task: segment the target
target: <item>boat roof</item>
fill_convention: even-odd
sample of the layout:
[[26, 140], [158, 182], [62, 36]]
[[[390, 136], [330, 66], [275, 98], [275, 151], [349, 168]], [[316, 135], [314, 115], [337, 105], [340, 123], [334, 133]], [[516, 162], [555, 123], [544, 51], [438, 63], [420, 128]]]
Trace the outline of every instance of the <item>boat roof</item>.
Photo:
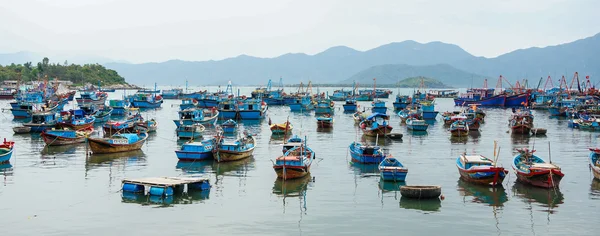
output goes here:
[[385, 119], [389, 118], [389, 115], [381, 113], [375, 113], [367, 117], [367, 119], [372, 119], [378, 117], [387, 118]]
[[461, 158], [467, 163], [476, 163], [487, 164], [491, 164], [492, 162], [492, 161], [485, 157], [481, 155], [461, 155]]

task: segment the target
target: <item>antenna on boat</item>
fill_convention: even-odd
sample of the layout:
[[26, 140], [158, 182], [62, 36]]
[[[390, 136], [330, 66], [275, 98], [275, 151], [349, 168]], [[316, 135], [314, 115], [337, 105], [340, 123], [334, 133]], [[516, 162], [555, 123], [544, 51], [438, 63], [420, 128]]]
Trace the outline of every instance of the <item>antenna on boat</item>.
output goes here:
[[[551, 151], [550, 142], [548, 142], [548, 146], [549, 158], [549, 163], [552, 164], [551, 155]], [[552, 174], [551, 172], [550, 174]]]

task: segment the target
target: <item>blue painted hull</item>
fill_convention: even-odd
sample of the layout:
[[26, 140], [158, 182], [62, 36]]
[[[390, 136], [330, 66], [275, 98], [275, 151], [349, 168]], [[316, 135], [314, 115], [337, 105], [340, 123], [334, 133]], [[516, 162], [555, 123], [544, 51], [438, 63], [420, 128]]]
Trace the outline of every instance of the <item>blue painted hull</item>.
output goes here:
[[0, 157], [0, 163], [10, 162], [9, 161], [12, 155], [13, 151], [13, 149], [10, 150], [10, 151], [4, 154], [1, 154]]
[[161, 107], [162, 103], [163, 102], [158, 102], [154, 103], [145, 101], [133, 101], [132, 104], [133, 107], [140, 108], [157, 108]]
[[111, 112], [111, 114], [101, 117], [96, 117], [95, 122], [96, 123], [106, 122], [109, 121], [112, 114]]
[[488, 107], [503, 107], [505, 104], [506, 96], [504, 95], [499, 95], [497, 96], [493, 96], [488, 98], [477, 100], [465, 98], [456, 98], [455, 97], [454, 102], [456, 106], [461, 106], [466, 105], [477, 104], [481, 106]]
[[550, 107], [548, 108], [548, 112], [549, 112], [551, 116], [566, 116], [566, 112], [562, 112], [561, 110], [563, 109], [556, 107]]
[[383, 171], [381, 171], [380, 174], [381, 178], [385, 181], [397, 181], [402, 182], [400, 181], [405, 181], [407, 174], [407, 172], [402, 172], [387, 170]]
[[512, 107], [527, 106], [528, 104], [529, 98], [528, 100], [529, 96], [528, 94], [521, 94], [517, 95], [511, 96], [506, 97], [505, 104], [506, 107]]
[[333, 109], [328, 107], [329, 108], [322, 108], [318, 107], [315, 109], [315, 113], [318, 114], [333, 114]]
[[352, 162], [358, 163], [369, 164], [377, 164], [381, 163], [381, 161], [386, 157], [382, 155], [380, 156], [362, 155], [358, 153], [352, 151], [350, 152], [351, 154]]
[[235, 119], [236, 117], [237, 112], [236, 111], [228, 110], [219, 110], [219, 119], [222, 119], [226, 120], [231, 119]]
[[350, 105], [348, 105], [344, 104], [343, 107], [344, 108], [344, 112], [356, 112], [357, 108], [357, 105], [356, 104]]
[[268, 104], [266, 105], [285, 105], [285, 102], [283, 98], [266, 98], [262, 100]]
[[219, 103], [217, 100], [211, 99], [199, 99], [198, 102], [198, 107], [203, 108], [210, 108], [217, 107]]
[[386, 114], [387, 110], [387, 107], [373, 107], [372, 109], [373, 113], [379, 113]]
[[26, 124], [23, 126], [31, 127], [31, 128], [30, 132], [35, 133], [41, 132], [45, 130], [50, 128], [54, 128], [56, 126], [55, 124], [49, 125], [35, 125], [31, 126]]
[[296, 102], [296, 98], [292, 97], [288, 98], [284, 98], [284, 104], [287, 105], [294, 104]]
[[31, 114], [30, 114], [29, 110], [25, 109], [14, 109], [15, 108], [11, 109], [11, 111], [12, 114], [15, 119], [22, 119], [31, 118]]
[[111, 115], [114, 115], [121, 116], [126, 114], [126, 109], [122, 107], [113, 107], [113, 111]]
[[175, 151], [178, 159], [184, 161], [199, 161], [204, 160], [213, 159], [213, 153], [212, 151], [202, 152], [179, 151]]
[[189, 103], [187, 104], [180, 104], [180, 110], [184, 110], [186, 109], [195, 107], [197, 105], [191, 104], [193, 103]]
[[422, 113], [423, 119], [429, 120], [433, 119], [437, 119], [436, 118], [439, 112], [437, 111], [423, 111]]
[[224, 133], [234, 133], [236, 131], [236, 127], [229, 127], [225, 126], [223, 127], [222, 128]]
[[256, 120], [264, 118], [264, 114], [260, 114], [262, 113], [259, 111], [239, 111], [239, 115], [242, 120]]
[[294, 112], [298, 112], [314, 110], [314, 107], [312, 105], [294, 104], [289, 104], [290, 110]]
[[408, 105], [410, 103], [399, 103], [395, 102], [394, 101], [393, 106], [395, 110], [400, 110], [405, 109]]
[[410, 130], [417, 131], [426, 131], [428, 129], [428, 125], [411, 125], [407, 124], [407, 128]]

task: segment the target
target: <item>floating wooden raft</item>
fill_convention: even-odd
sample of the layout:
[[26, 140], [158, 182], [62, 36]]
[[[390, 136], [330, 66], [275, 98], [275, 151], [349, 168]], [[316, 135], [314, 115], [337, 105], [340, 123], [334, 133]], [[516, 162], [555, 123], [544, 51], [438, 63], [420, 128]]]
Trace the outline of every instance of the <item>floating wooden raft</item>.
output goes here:
[[[201, 190], [199, 191], [209, 190], [211, 186], [207, 178], [195, 178], [173, 177], [152, 177], [148, 178], [126, 179], [122, 180], [122, 191], [127, 192], [142, 193], [146, 193], [157, 196], [171, 196], [176, 192], [180, 193], [184, 191], [186, 184], [188, 191], [193, 190]], [[146, 191], [146, 186], [149, 189]]]

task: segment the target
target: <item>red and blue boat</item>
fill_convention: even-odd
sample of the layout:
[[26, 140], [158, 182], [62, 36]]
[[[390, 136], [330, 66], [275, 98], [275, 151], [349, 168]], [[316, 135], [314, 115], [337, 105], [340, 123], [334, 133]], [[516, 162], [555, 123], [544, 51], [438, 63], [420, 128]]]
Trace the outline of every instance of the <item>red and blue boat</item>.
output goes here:
[[487, 107], [504, 107], [506, 100], [506, 95], [502, 94], [498, 95], [494, 95], [495, 89], [487, 88], [475, 88], [471, 89], [467, 89], [467, 93], [463, 94], [456, 98], [454, 98], [454, 102], [456, 106], [460, 106], [476, 104], [480, 106]]
[[0, 143], [0, 163], [8, 163], [13, 154], [14, 146], [15, 143], [11, 141], [6, 141], [6, 137], [1, 145]]
[[514, 157], [512, 168], [516, 171], [517, 181], [522, 183], [544, 188], [558, 188], [561, 180], [564, 176], [560, 167], [552, 163], [548, 163], [539, 157], [533, 154], [536, 151], [525, 148], [521, 149], [515, 149], [520, 153]]
[[493, 185], [491, 186], [501, 185], [504, 179], [509, 172], [502, 167], [498, 167], [495, 161], [481, 155], [469, 155], [465, 154], [462, 154], [457, 158], [456, 163], [460, 176], [464, 181], [478, 184], [487, 185]]
[[283, 156], [277, 157], [273, 165], [273, 168], [276, 173], [277, 177], [284, 180], [301, 178], [309, 174], [311, 165], [315, 157], [315, 153], [311, 148], [307, 147], [305, 143], [301, 143], [301, 145], [294, 147], [286, 152]]

